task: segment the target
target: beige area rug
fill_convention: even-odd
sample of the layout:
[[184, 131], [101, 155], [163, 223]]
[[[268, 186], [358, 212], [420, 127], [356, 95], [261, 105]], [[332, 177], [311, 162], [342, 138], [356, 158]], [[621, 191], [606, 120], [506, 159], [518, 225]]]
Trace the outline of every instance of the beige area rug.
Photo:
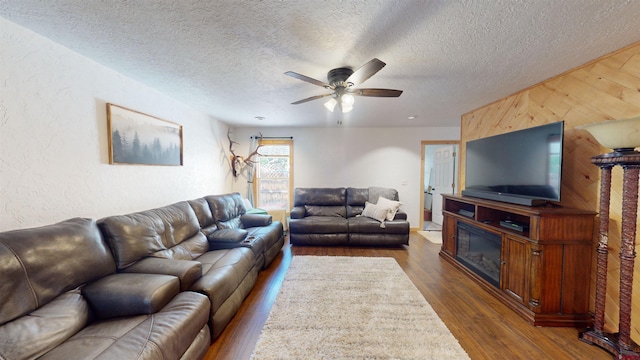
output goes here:
[[251, 358], [255, 360], [272, 359], [470, 359], [466, 353], [418, 290], [393, 258], [340, 257], [322, 256], [294, 256], [283, 283]]
[[442, 231], [418, 231], [416, 232], [430, 242], [436, 244], [442, 244]]

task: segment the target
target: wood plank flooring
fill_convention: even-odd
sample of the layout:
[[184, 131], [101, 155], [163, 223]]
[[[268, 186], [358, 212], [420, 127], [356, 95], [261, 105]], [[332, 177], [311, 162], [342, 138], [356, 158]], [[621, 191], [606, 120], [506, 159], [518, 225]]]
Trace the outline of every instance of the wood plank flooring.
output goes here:
[[[613, 359], [611, 355], [598, 347], [589, 345], [578, 340], [579, 329], [565, 328], [533, 327], [452, 266], [438, 256], [440, 245], [432, 244], [415, 233], [411, 233], [410, 246], [401, 249], [291, 246], [287, 242], [282, 251], [268, 269], [261, 272], [256, 285], [232, 321], [208, 351], [205, 360], [234, 360], [249, 359], [280, 287], [292, 256], [305, 255], [394, 257], [460, 343], [472, 359], [555, 359]], [[408, 333], [398, 335], [412, 336]]]

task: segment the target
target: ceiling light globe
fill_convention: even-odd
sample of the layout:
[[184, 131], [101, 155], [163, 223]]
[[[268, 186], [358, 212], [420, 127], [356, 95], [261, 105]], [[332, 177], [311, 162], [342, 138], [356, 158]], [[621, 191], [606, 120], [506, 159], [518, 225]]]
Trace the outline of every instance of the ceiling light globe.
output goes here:
[[355, 101], [353, 95], [347, 94], [343, 95], [342, 95], [341, 99], [342, 105], [344, 107], [352, 107]]
[[333, 112], [336, 105], [337, 105], [337, 101], [333, 98], [329, 99], [324, 105], [330, 112]]

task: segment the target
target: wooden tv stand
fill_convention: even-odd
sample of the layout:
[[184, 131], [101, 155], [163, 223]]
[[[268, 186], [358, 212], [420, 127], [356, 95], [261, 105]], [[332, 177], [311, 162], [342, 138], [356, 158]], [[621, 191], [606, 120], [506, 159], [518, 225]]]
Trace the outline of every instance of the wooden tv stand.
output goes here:
[[[456, 195], [443, 195], [443, 241], [440, 256], [474, 279], [489, 292], [529, 322], [537, 326], [561, 326], [584, 327], [592, 324], [592, 317], [589, 312], [589, 291], [590, 285], [595, 212], [559, 207], [531, 207]], [[482, 230], [499, 235], [501, 239], [499, 286], [490, 283], [456, 258], [458, 223], [465, 223]], [[524, 227], [522, 231], [501, 226], [499, 222], [506, 219]]]

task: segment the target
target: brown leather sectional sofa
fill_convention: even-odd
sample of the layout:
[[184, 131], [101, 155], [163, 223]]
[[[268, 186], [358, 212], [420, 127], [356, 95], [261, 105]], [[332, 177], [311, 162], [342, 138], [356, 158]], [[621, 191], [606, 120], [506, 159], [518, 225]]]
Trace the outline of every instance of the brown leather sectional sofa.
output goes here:
[[77, 218], [46, 226], [0, 233], [0, 359], [201, 359], [234, 315], [254, 285], [259, 271], [271, 263], [285, 243], [282, 223], [272, 221], [269, 215], [246, 215], [240, 193], [206, 196], [206, 197], [132, 214], [107, 217], [98, 221]]
[[371, 246], [400, 246], [409, 244], [410, 225], [405, 212], [398, 210], [393, 219], [382, 222], [366, 216], [361, 216], [367, 202], [376, 204], [381, 196], [394, 201], [398, 201], [398, 192], [394, 189], [377, 187], [361, 188], [350, 188], [296, 188], [294, 192], [294, 206], [291, 211], [289, 224], [290, 240], [291, 245], [310, 245]]

